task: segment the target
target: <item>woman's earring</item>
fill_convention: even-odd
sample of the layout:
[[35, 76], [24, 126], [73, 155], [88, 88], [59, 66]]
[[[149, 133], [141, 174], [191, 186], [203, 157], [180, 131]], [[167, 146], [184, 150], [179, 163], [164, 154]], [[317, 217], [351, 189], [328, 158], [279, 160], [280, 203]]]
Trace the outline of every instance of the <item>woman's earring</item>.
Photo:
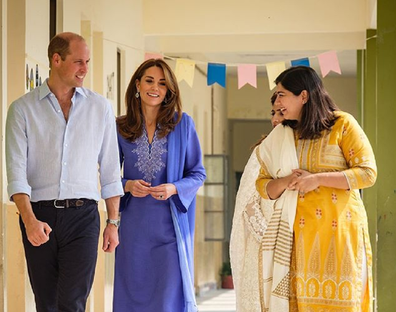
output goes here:
[[135, 95], [136, 98], [139, 98], [140, 96], [140, 94], [138, 90]]
[[164, 103], [167, 104], [168, 103], [168, 99], [166, 98], [164, 98]]

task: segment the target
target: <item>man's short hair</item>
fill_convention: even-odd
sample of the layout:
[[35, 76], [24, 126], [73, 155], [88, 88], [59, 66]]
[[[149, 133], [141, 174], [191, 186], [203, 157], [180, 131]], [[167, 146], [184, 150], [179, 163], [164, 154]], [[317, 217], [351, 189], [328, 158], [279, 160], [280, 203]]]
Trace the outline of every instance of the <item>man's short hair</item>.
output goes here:
[[85, 39], [81, 36], [77, 34], [73, 33], [60, 33], [53, 37], [50, 42], [48, 48], [48, 52], [49, 64], [51, 68], [51, 63], [53, 55], [57, 53], [57, 55], [58, 53], [63, 61], [65, 60], [67, 55], [70, 54], [70, 43], [72, 40], [85, 41]]

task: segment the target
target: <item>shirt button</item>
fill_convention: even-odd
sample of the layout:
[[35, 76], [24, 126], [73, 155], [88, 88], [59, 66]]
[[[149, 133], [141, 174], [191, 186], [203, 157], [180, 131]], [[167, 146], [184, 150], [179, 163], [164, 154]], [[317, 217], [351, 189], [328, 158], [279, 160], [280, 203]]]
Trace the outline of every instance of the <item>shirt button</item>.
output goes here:
[[60, 111], [62, 110], [57, 110], [58, 113], [62, 112]]
[[67, 163], [65, 162], [62, 164], [67, 165]]
[[62, 180], [62, 183], [65, 183], [65, 180]]

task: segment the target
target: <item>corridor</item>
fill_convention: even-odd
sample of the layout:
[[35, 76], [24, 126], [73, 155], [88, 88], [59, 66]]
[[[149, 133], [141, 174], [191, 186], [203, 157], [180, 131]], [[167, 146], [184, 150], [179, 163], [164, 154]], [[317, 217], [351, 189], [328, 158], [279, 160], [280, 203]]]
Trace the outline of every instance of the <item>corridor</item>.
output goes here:
[[218, 289], [220, 290], [214, 290], [200, 297], [197, 297], [198, 309], [199, 312], [236, 312], [235, 299], [235, 294], [234, 290]]

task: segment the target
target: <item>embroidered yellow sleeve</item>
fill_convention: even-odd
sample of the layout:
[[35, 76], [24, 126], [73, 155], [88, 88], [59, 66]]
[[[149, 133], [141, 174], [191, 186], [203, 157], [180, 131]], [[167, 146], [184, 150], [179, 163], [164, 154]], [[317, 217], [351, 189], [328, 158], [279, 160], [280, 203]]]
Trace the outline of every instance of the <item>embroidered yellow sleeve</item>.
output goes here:
[[256, 188], [260, 195], [265, 199], [270, 199], [267, 193], [266, 186], [267, 188], [267, 185], [272, 179], [267, 170], [264, 163], [261, 163], [261, 166], [258, 177], [256, 181]]
[[349, 169], [344, 171], [351, 189], [360, 189], [370, 187], [375, 183], [377, 175], [377, 171], [374, 153], [367, 137], [355, 119], [347, 113], [344, 118], [344, 123], [343, 123], [341, 147]]

